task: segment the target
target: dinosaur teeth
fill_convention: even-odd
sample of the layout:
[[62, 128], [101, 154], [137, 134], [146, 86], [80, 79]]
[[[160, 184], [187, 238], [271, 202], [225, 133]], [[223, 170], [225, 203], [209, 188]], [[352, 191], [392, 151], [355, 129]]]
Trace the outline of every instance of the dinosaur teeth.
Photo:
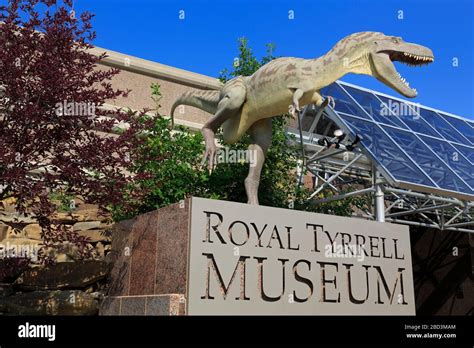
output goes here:
[[411, 65], [423, 63], [433, 62], [435, 60], [431, 57], [418, 55], [405, 52], [403, 52], [403, 55], [407, 58], [413, 59], [410, 61], [403, 61], [401, 62], [407, 64]]

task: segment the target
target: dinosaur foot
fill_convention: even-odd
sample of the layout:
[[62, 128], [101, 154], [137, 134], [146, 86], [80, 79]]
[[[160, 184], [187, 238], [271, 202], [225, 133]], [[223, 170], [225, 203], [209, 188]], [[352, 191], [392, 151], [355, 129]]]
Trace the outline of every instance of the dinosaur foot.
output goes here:
[[248, 200], [248, 204], [253, 205], [259, 205], [258, 196], [258, 194], [259, 180], [256, 180], [250, 177], [247, 177], [244, 182]]

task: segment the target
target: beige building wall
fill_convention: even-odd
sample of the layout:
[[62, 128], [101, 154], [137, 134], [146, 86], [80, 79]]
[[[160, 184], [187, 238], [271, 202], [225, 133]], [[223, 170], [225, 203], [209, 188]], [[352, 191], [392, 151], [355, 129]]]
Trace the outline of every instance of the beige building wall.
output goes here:
[[[116, 75], [112, 81], [112, 86], [117, 89], [127, 90], [131, 90], [127, 98], [118, 98], [114, 101], [110, 101], [109, 105], [140, 110], [145, 108], [154, 109], [155, 105], [151, 97], [151, 83], [158, 83], [161, 87], [162, 95], [160, 113], [165, 116], [169, 116], [171, 108], [175, 100], [182, 94], [187, 91], [195, 89], [200, 90], [214, 90], [219, 88], [220, 84], [218, 79], [180, 69], [109, 50], [105, 50], [100, 48], [94, 48], [92, 53], [99, 54], [106, 51], [108, 57], [100, 62], [99, 69], [106, 69], [110, 67], [117, 68], [121, 70], [120, 74]], [[202, 125], [211, 115], [199, 109], [187, 106], [185, 106], [175, 111], [175, 118], [177, 123]], [[183, 109], [183, 113], [179, 112]]]

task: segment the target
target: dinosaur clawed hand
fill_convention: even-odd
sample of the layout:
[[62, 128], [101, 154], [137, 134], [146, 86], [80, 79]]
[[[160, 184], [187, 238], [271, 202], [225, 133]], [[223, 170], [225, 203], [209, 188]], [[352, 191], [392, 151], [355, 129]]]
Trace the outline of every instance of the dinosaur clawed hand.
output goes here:
[[323, 107], [329, 106], [334, 109], [335, 107], [335, 101], [333, 97], [331, 96], [327, 96], [324, 100], [322, 104]]
[[208, 162], [208, 166], [209, 174], [213, 173], [212, 172], [215, 168], [217, 164], [217, 147], [215, 143], [215, 138], [214, 133], [212, 130], [208, 129], [202, 129], [202, 133], [205, 139], [205, 144], [206, 148], [201, 165], [203, 165], [207, 162]]
[[215, 144], [211, 144], [213, 145], [206, 146], [206, 150], [203, 159], [202, 164], [203, 166], [207, 160], [208, 163], [208, 167], [209, 173], [210, 175], [215, 168], [216, 168], [217, 162], [217, 148]]
[[289, 105], [289, 112], [293, 118], [296, 118], [297, 116], [300, 112], [300, 110], [298, 106], [296, 105], [293, 104]]

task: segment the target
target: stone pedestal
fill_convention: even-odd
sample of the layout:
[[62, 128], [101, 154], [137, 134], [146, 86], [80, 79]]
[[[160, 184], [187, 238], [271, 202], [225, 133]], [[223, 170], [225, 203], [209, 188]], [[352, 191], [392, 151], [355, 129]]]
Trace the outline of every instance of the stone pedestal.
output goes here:
[[415, 310], [409, 234], [406, 226], [276, 208], [205, 199], [193, 197], [189, 199], [117, 224], [112, 232], [112, 251], [110, 258], [113, 266], [110, 274], [108, 295], [99, 310], [102, 315], [357, 315], [363, 313], [370, 315], [414, 315]]
[[131, 220], [122, 221], [114, 226], [112, 233], [111, 261], [113, 265], [109, 278], [109, 286], [108, 295], [101, 305], [100, 315], [181, 315], [185, 313], [186, 273], [188, 245], [188, 226], [190, 199], [139, 216]]

